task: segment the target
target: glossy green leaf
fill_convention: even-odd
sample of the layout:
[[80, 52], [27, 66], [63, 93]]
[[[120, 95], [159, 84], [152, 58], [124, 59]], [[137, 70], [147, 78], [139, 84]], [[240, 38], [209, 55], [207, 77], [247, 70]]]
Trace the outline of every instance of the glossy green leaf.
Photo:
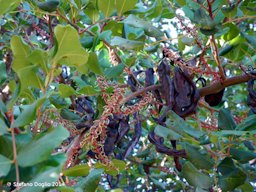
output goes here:
[[14, 56], [13, 60], [12, 67], [15, 72], [17, 72], [23, 68], [24, 68], [30, 65], [30, 60], [29, 62], [28, 57], [30, 53], [30, 47], [25, 43], [21, 37], [17, 36], [13, 36], [11, 40], [11, 48]]
[[111, 40], [111, 44], [112, 46], [116, 46], [126, 49], [132, 49], [139, 50], [143, 49], [144, 45], [144, 43], [140, 41], [131, 40], [122, 38], [122, 37], [117, 36], [115, 37]]
[[101, 169], [94, 169], [92, 170], [91, 170], [88, 176], [82, 180], [75, 186], [76, 190], [80, 190], [88, 192], [95, 192], [97, 188], [102, 175], [104, 171]]
[[234, 3], [232, 6], [228, 7], [222, 7], [222, 9], [221, 9], [223, 14], [227, 17], [230, 18], [235, 17], [237, 14], [237, 8]]
[[183, 146], [183, 147], [186, 151], [187, 159], [196, 167], [200, 169], [209, 169], [213, 168], [214, 164], [214, 162], [209, 155], [206, 150], [202, 151], [199, 147], [194, 146], [188, 143], [184, 143]]
[[207, 175], [203, 173], [202, 173], [195, 167], [190, 162], [186, 161], [182, 168], [181, 175], [186, 179], [189, 184], [195, 187], [198, 187], [204, 189], [210, 189], [213, 184], [213, 179]]
[[218, 116], [218, 128], [224, 130], [231, 130], [235, 129], [236, 125], [233, 118], [231, 113], [229, 109], [221, 109]]
[[178, 116], [175, 112], [171, 111], [168, 114], [168, 118], [166, 122], [167, 128], [171, 128], [171, 129], [179, 134], [184, 136], [188, 135], [195, 138], [199, 140], [201, 138], [206, 134], [202, 131], [197, 130], [190, 125], [184, 121], [184, 119]]
[[[33, 139], [33, 140], [20, 150], [19, 151], [17, 156], [18, 164], [23, 167], [31, 166], [44, 161], [48, 159], [50, 156], [53, 150], [61, 144], [63, 140], [67, 138], [69, 136], [69, 132], [65, 128], [60, 125], [57, 125], [59, 126], [50, 129], [44, 134], [41, 137]], [[32, 154], [37, 154], [35, 155], [30, 155]]]
[[159, 136], [164, 138], [168, 140], [177, 140], [183, 137], [174, 131], [163, 126], [159, 125], [158, 124], [155, 128], [154, 132]]
[[218, 182], [220, 187], [224, 192], [228, 191], [232, 191], [233, 190], [237, 187], [241, 185], [245, 182], [246, 178], [246, 174], [242, 171], [239, 169], [237, 168], [233, 170], [233, 171], [226, 175], [222, 176], [220, 176]]
[[240, 162], [243, 163], [247, 163], [251, 160], [256, 158], [256, 153], [255, 153], [251, 151], [239, 149], [234, 148], [230, 148], [230, 153], [233, 159], [235, 159]]
[[41, 106], [46, 99], [47, 98], [42, 98], [40, 99], [39, 99], [32, 104], [30, 105], [25, 105], [21, 107], [22, 109], [22, 111], [20, 115], [15, 120], [13, 126], [12, 124], [13, 129], [15, 127], [22, 127], [29, 124], [34, 120], [35, 120], [37, 108]]
[[21, 92], [31, 86], [37, 87], [39, 88], [43, 86], [42, 80], [39, 77], [36, 72], [37, 68], [37, 67], [34, 63], [33, 65], [29, 59], [30, 52], [31, 54], [30, 48], [23, 40], [21, 37], [17, 36], [13, 36], [11, 40], [11, 47], [14, 56], [12, 66], [13, 69], [17, 74], [20, 80], [21, 84], [21, 88], [20, 92]]
[[89, 56], [88, 63], [87, 61], [87, 66], [89, 69], [90, 70], [95, 73], [98, 74], [102, 75], [100, 74], [102, 74], [102, 70], [99, 64], [97, 55], [95, 54], [97, 53], [91, 52]]
[[91, 168], [86, 164], [82, 164], [84, 165], [77, 165], [68, 169], [63, 171], [63, 174], [66, 176], [70, 176], [74, 177], [79, 176], [87, 176], [89, 173]]
[[118, 65], [110, 68], [106, 69], [104, 72], [105, 77], [110, 79], [111, 78], [118, 78], [122, 73], [125, 67], [125, 65], [121, 63], [121, 64]]
[[7, 77], [6, 68], [6, 64], [2, 61], [0, 61], [0, 86], [2, 86], [2, 84], [6, 81]]
[[57, 108], [65, 108], [66, 106], [66, 109], [69, 105], [67, 101], [63, 98], [58, 95], [51, 95], [49, 99], [52, 104]]
[[113, 14], [113, 13], [115, 9], [115, 1], [117, 0], [98, 0], [98, 6], [99, 10], [101, 10], [104, 14], [107, 18], [108, 17], [112, 14]]
[[0, 154], [0, 178], [7, 175], [9, 172], [11, 168], [11, 166], [13, 162], [11, 160]]
[[[58, 167], [48, 167], [43, 171], [38, 173], [32, 180], [28, 181], [28, 183], [32, 183], [33, 185], [34, 186], [29, 186], [21, 188], [19, 191], [22, 192], [41, 192], [45, 191], [46, 188], [54, 186], [54, 184], [56, 185], [59, 178], [60, 170], [60, 168]], [[44, 185], [46, 186], [41, 186]]]
[[62, 118], [72, 121], [79, 121], [81, 118], [79, 115], [68, 109], [64, 108], [62, 110], [61, 108], [60, 114]]
[[56, 10], [60, 2], [58, 1], [60, 0], [48, 0], [44, 2], [37, 2], [37, 6], [42, 10], [49, 12], [57, 11]]
[[116, 6], [117, 11], [119, 16], [128, 11], [134, 8], [136, 4], [139, 1], [137, 0], [115, 0]]
[[248, 182], [245, 182], [244, 184], [238, 187], [242, 192], [254, 192], [254, 187], [252, 186], [253, 185]]
[[152, 24], [137, 17], [133, 15], [129, 15], [124, 21], [124, 23], [128, 24], [134, 27], [143, 28], [145, 32], [145, 34], [152, 37], [160, 38], [165, 34], [157, 28], [152, 25]]
[[95, 5], [93, 4], [97, 2], [96, 0], [94, 1], [89, 1], [91, 2], [87, 5], [85, 10], [84, 11], [85, 14], [88, 15], [88, 16], [91, 20], [92, 23], [94, 23], [98, 21], [100, 17], [99, 11], [97, 10]]
[[227, 44], [220, 49], [218, 54], [220, 55], [218, 56], [223, 56], [230, 52], [234, 47], [233, 45]]
[[244, 121], [237, 125], [236, 130], [247, 131], [251, 131], [256, 129], [256, 114], [252, 115], [245, 119]]
[[256, 40], [255, 35], [253, 36], [246, 34], [245, 32], [241, 32], [242, 35], [248, 42], [249, 43], [255, 48], [256, 48]]
[[8, 1], [4, 0], [0, 0], [0, 6], [1, 4], [0, 9], [0, 16], [4, 15], [4, 14], [9, 12], [16, 8], [17, 7], [18, 7], [20, 1], [18, 0], [10, 0]]
[[227, 157], [225, 158], [219, 163], [218, 168], [217, 168], [219, 172], [223, 175], [227, 175], [233, 171], [235, 169], [236, 169], [234, 162], [232, 159], [233, 158]]
[[77, 91], [80, 95], [81, 94], [88, 96], [92, 96], [95, 95], [99, 93], [100, 92], [91, 86], [88, 85], [81, 88], [81, 89]]
[[79, 38], [78, 32], [74, 28], [69, 25], [65, 26], [59, 25], [55, 27], [54, 32], [55, 33], [58, 45], [58, 49], [56, 55], [54, 56], [53, 63], [55, 65], [58, 63], [64, 64], [68, 66], [80, 66], [87, 63], [87, 62], [89, 55], [81, 45]]
[[229, 24], [225, 24], [224, 27], [227, 27], [229, 29], [228, 32], [223, 35], [223, 39], [227, 41], [229, 41], [233, 39], [238, 36], [240, 32], [239, 28], [235, 25], [231, 23], [227, 23]]
[[32, 52], [28, 57], [28, 60], [32, 63], [37, 65], [40, 66], [43, 71], [47, 74], [48, 74], [49, 69], [47, 65], [49, 64], [47, 62], [48, 56], [47, 52], [40, 49], [37, 49], [33, 51]]
[[68, 97], [72, 95], [76, 94], [76, 92], [71, 86], [64, 84], [60, 84], [59, 87], [60, 94], [63, 98]]
[[3, 119], [0, 118], [0, 136], [5, 134], [9, 132], [6, 130], [9, 128], [7, 126]]

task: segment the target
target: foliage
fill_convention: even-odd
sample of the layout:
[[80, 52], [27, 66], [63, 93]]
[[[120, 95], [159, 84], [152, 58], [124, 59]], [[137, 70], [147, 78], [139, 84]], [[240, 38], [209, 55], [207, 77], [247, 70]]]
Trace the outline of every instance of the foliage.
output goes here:
[[255, 77], [256, 48], [255, 15], [256, 3], [252, 0], [236, 0], [232, 1], [212, 0], [59, 0], [34, 1], [0, 0], [0, 153], [0, 189], [7, 191], [17, 190], [24, 191], [148, 191], [242, 191], [247, 192], [255, 190], [256, 168], [255, 138], [256, 134], [256, 95], [253, 85]]

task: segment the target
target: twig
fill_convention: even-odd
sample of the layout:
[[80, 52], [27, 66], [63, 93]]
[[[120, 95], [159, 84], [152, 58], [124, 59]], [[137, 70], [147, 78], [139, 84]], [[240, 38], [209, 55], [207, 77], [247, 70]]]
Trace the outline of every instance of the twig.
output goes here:
[[212, 52], [217, 64], [217, 66], [218, 66], [221, 79], [224, 80], [226, 79], [223, 67], [221, 65], [220, 60], [218, 54], [218, 48], [213, 34], [211, 37], [211, 42], [214, 48], [213, 48]]
[[[17, 159], [17, 149], [16, 145], [15, 132], [14, 128], [10, 128], [12, 137], [13, 154], [13, 161], [15, 165], [16, 178], [16, 182], [19, 183], [20, 183], [19, 169]], [[12, 111], [8, 111], [6, 114], [6, 115], [9, 120], [11, 125], [9, 126], [11, 127], [12, 127], [12, 126], [14, 122], [14, 115]], [[19, 189], [19, 186], [16, 188]]]
[[48, 21], [47, 21], [50, 35], [51, 46], [52, 45], [53, 47], [54, 43], [54, 35], [52, 27], [51, 18], [50, 14], [48, 17]]
[[122, 100], [120, 104], [122, 104], [120, 105], [124, 104], [130, 100], [140, 95], [149, 91], [155, 90], [160, 88], [162, 86], [160, 85], [153, 85], [140, 89], [137, 91], [129, 95]]

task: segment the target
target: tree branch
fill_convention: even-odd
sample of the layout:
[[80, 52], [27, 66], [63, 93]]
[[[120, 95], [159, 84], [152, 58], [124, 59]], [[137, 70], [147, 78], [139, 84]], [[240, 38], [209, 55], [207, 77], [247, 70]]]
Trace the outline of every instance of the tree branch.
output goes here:
[[[219, 81], [210, 85], [207, 86], [200, 89], [199, 90], [200, 97], [202, 97], [206, 95], [217, 93], [221, 90], [225, 88], [230, 86], [239, 84], [244, 83], [248, 81], [253, 77], [248, 74], [245, 74], [241, 75], [233, 77], [227, 79], [222, 82]], [[123, 104], [134, 98], [143, 94], [144, 93], [158, 89], [162, 86], [160, 85], [153, 85], [146, 87], [138, 90], [138, 91], [132, 93], [126, 97], [121, 101], [121, 104]]]
[[203, 96], [216, 93], [225, 88], [233, 85], [240, 84], [246, 82], [250, 79], [252, 78], [252, 77], [246, 74], [242, 74], [244, 75], [241, 75], [233, 77], [227, 79], [222, 82], [217, 82], [207, 86], [200, 89], [199, 88], [199, 93], [202, 98]]

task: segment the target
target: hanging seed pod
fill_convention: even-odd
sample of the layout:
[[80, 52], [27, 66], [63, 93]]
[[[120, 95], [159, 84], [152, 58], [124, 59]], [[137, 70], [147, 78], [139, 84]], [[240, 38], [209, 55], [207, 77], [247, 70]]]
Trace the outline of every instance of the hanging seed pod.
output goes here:
[[248, 105], [251, 109], [254, 114], [256, 114], [256, 93], [253, 88], [254, 86], [254, 79], [250, 79], [252, 80], [249, 80], [247, 86], [248, 84], [248, 89], [247, 87], [248, 91], [247, 102]]
[[213, 107], [214, 106], [216, 106], [220, 104], [222, 100], [224, 93], [225, 89], [223, 89], [217, 93], [213, 94], [206, 95], [204, 99], [205, 99], [205, 100], [209, 105]]
[[186, 71], [182, 71], [179, 67], [175, 67], [174, 72], [174, 77], [173, 81], [174, 87], [174, 100], [173, 111], [177, 114], [182, 117], [186, 117], [190, 114], [195, 112], [197, 104], [199, 100], [200, 96], [195, 84], [192, 80], [189, 75]]

